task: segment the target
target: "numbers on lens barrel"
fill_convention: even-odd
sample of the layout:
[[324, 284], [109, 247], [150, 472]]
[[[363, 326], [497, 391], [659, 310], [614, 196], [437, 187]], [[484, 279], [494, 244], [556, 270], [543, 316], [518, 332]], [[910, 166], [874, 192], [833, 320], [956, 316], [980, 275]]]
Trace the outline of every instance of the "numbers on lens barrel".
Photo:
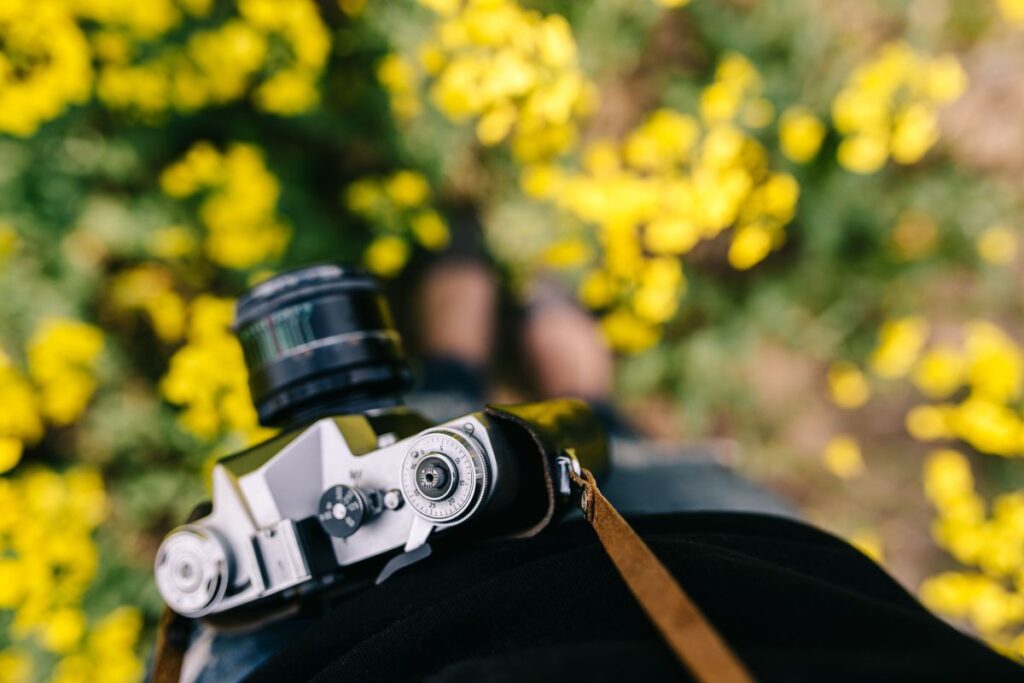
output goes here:
[[472, 437], [456, 431], [442, 428], [425, 433], [414, 441], [407, 452], [402, 467], [402, 485], [404, 496], [418, 515], [436, 524], [454, 523], [472, 514], [481, 502], [489, 484], [490, 474], [489, 462], [482, 446]]

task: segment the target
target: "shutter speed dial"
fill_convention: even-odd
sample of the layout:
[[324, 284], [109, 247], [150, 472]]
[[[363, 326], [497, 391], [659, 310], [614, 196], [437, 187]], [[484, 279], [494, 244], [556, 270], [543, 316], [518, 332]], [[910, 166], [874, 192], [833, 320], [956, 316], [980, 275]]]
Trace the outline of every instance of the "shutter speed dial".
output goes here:
[[413, 442], [405, 457], [402, 468], [402, 489], [406, 500], [421, 517], [436, 524], [453, 523], [473, 513], [482, 501], [490, 483], [489, 461], [481, 445], [472, 437], [451, 429], [439, 429], [428, 432]]

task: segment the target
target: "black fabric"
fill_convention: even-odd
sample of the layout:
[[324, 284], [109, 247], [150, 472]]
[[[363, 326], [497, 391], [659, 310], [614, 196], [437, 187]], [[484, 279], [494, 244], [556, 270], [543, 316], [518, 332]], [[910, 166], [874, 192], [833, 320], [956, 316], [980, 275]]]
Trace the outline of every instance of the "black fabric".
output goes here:
[[[496, 542], [457, 550], [449, 549], [377, 586], [334, 606], [250, 679], [258, 681], [456, 681], [611, 680], [675, 681], [687, 678], [638, 607], [585, 522], [578, 521], [555, 527], [532, 539]], [[773, 517], [740, 513], [688, 513], [629, 520], [761, 681], [987, 681], [1024, 680], [1024, 669], [935, 618], [869, 559], [838, 539], [800, 523]]]

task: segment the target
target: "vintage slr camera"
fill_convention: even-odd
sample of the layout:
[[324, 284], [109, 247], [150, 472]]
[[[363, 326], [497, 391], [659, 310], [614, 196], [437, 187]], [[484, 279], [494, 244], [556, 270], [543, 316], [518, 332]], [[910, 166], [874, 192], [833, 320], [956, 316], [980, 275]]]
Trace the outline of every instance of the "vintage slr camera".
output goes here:
[[190, 617], [244, 614], [308, 595], [326, 595], [383, 580], [397, 570], [431, 554], [429, 540], [438, 535], [440, 545], [455, 546], [488, 538], [532, 535], [550, 523], [570, 500], [569, 471], [583, 466], [600, 475], [608, 461], [604, 438], [589, 409], [581, 402], [565, 400], [502, 408], [493, 406], [436, 426], [402, 405], [402, 395], [412, 380], [386, 304], [374, 280], [357, 269], [336, 265], [317, 265], [276, 276], [250, 290], [237, 303], [235, 330], [243, 346], [253, 398], [262, 424], [281, 428], [279, 435], [250, 449], [221, 459], [212, 470], [212, 504], [200, 504], [189, 523], [170, 531], [160, 546], [155, 561], [155, 580], [166, 603], [174, 612]]

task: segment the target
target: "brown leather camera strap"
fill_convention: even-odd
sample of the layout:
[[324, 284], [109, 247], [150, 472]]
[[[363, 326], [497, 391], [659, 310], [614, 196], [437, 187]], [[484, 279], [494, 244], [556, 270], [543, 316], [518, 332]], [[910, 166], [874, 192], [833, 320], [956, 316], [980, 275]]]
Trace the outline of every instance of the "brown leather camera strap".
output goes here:
[[157, 640], [153, 660], [151, 683], [178, 683], [180, 679], [183, 660], [188, 643], [188, 627], [186, 618], [176, 614], [170, 609], [165, 607], [157, 629]]
[[699, 682], [706, 683], [752, 683], [753, 677], [715, 629], [647, 545], [598, 489], [593, 475], [584, 468], [581, 475], [570, 474], [581, 494], [580, 507], [598, 535], [599, 540], [637, 601], [680, 661]]

